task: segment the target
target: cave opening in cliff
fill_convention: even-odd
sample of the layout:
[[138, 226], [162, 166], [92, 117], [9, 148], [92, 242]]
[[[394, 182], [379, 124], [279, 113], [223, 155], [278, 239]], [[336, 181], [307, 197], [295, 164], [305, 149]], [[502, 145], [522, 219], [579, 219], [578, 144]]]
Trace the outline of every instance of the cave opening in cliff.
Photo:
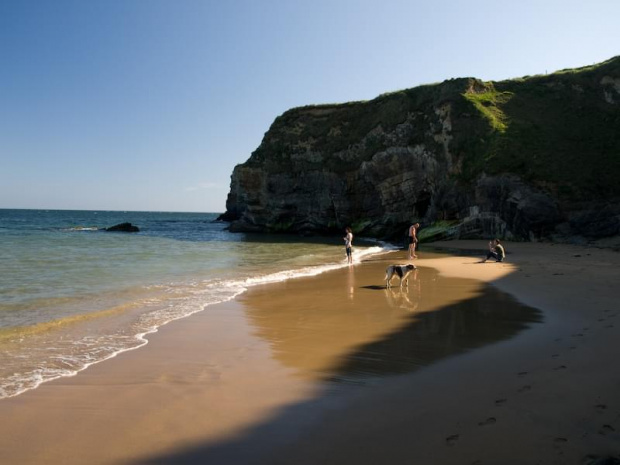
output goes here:
[[431, 203], [431, 193], [427, 191], [423, 191], [418, 194], [416, 202], [414, 204], [414, 214], [417, 218], [421, 218], [425, 217], [427, 213]]

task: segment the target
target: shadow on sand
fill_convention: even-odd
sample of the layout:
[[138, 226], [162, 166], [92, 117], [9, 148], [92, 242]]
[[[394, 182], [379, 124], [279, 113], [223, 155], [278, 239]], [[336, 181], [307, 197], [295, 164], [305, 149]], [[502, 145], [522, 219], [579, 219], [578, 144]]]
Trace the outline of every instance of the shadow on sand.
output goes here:
[[[314, 427], [320, 426], [321, 413], [342, 403], [350, 394], [377, 387], [386, 377], [413, 372], [420, 368], [444, 359], [487, 345], [511, 338], [531, 325], [542, 320], [542, 312], [518, 303], [514, 298], [487, 284], [471, 298], [428, 312], [414, 311], [402, 317], [403, 324], [396, 329], [358, 347], [341, 356], [322, 373], [317, 373], [319, 388], [313, 399], [283, 407], [261, 423], [247, 429], [236, 437], [215, 443], [198, 444], [170, 454], [145, 458], [131, 463], [147, 465], [162, 464], [240, 465], [286, 463], [283, 457], [271, 455], [280, 447], [289, 445]], [[259, 327], [259, 335], [271, 343], [276, 358], [283, 364], [294, 367], [299, 357], [285, 355], [293, 342], [280, 337], [270, 324], [265, 308], [249, 309], [248, 315], [253, 324]], [[387, 290], [382, 286], [359, 286], [357, 293], [362, 294], [365, 290], [384, 291], [390, 311], [409, 309], [415, 304], [410, 293], [397, 290]], [[309, 347], [320, 342], [320, 337], [310, 335]], [[291, 325], [299, 315], [291, 315]], [[432, 287], [435, 276], [426, 283]]]

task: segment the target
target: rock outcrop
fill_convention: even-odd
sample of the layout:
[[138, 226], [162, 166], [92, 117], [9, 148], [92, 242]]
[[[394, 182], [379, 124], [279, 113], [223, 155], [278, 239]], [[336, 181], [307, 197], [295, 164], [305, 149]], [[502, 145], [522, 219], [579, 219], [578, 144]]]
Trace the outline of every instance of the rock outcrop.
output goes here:
[[234, 168], [226, 213], [220, 218], [231, 222], [230, 230], [303, 233], [328, 233], [350, 224], [356, 233], [379, 238], [399, 238], [413, 220], [423, 223], [422, 237], [499, 237], [517, 240], [528, 240], [555, 235], [593, 237], [620, 234], [620, 56], [596, 66], [501, 82], [485, 82], [472, 78], [461, 78], [384, 95], [370, 101], [305, 107], [289, 110], [276, 119], [249, 161]]

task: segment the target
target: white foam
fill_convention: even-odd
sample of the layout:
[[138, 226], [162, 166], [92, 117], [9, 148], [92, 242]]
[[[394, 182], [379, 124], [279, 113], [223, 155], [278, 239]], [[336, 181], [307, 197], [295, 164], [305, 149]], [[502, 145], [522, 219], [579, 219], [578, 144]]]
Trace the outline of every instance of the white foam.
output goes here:
[[[232, 300], [252, 286], [281, 282], [291, 279], [313, 276], [326, 272], [347, 267], [346, 258], [341, 262], [301, 267], [258, 276], [228, 280], [220, 279], [210, 280], [200, 283], [186, 283], [183, 288], [172, 285], [166, 289], [169, 299], [169, 304], [161, 309], [161, 299], [145, 299], [142, 303], [147, 307], [151, 306], [160, 307], [155, 310], [142, 313], [133, 326], [135, 334], [113, 334], [105, 336], [85, 336], [80, 339], [68, 342], [74, 349], [78, 348], [79, 352], [70, 354], [64, 353], [65, 347], [46, 346], [45, 350], [50, 352], [57, 351], [56, 355], [50, 355], [47, 360], [63, 365], [63, 367], [43, 365], [24, 373], [16, 373], [0, 381], [0, 399], [13, 397], [36, 388], [42, 384], [59, 378], [73, 376], [93, 365], [115, 357], [122, 353], [140, 348], [149, 343], [147, 336], [157, 332], [159, 328], [171, 322], [202, 311], [212, 305]], [[370, 256], [382, 254], [392, 250], [388, 245], [381, 244], [376, 246], [354, 250], [353, 261], [357, 264]], [[155, 290], [162, 286], [153, 286]]]
[[97, 227], [87, 227], [77, 226], [79, 227], [74, 227], [66, 229], [63, 230], [65, 231], [97, 231], [100, 229]]

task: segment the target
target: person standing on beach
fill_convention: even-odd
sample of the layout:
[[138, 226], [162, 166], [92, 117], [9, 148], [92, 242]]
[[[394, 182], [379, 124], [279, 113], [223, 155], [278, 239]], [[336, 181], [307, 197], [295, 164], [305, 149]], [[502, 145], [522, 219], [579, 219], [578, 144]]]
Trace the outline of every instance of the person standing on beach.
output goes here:
[[352, 243], [353, 237], [352, 230], [350, 227], [346, 227], [345, 230], [346, 235], [343, 238], [345, 242], [345, 247], [347, 259], [348, 264], [352, 264]]
[[505, 257], [505, 249], [501, 244], [499, 239], [493, 239], [489, 244], [489, 251], [486, 257], [483, 262], [491, 258], [495, 258], [497, 262], [502, 262]]
[[409, 255], [408, 257], [410, 260], [418, 257], [415, 253], [416, 246], [418, 242], [417, 235], [417, 230], [420, 226], [419, 222], [411, 225], [408, 232], [409, 244], [409, 250], [408, 248]]

